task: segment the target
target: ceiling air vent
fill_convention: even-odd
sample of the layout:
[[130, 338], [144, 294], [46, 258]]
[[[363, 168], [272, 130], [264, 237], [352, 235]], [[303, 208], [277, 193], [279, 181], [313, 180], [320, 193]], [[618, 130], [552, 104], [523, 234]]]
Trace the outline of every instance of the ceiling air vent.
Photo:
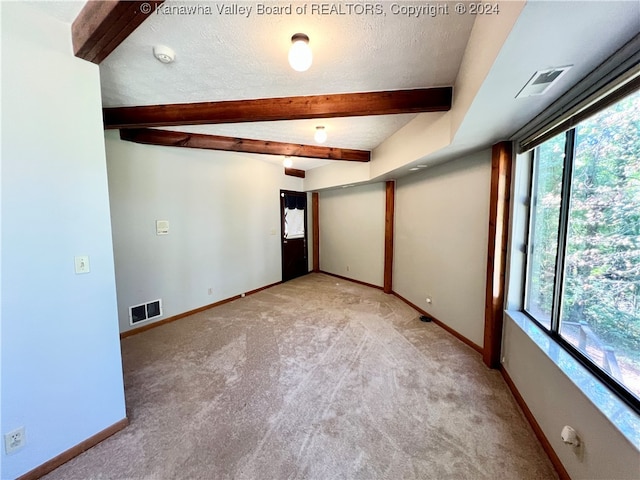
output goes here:
[[561, 67], [556, 67], [544, 70], [537, 71], [529, 80], [516, 96], [516, 98], [520, 98], [537, 95], [541, 95], [547, 92], [549, 88], [563, 76], [572, 66], [572, 65]]

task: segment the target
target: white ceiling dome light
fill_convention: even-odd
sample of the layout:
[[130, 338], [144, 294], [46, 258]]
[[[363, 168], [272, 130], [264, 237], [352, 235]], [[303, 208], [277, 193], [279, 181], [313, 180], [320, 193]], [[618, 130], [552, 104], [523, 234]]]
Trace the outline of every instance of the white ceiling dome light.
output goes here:
[[327, 134], [326, 130], [324, 126], [317, 126], [315, 131], [314, 138], [316, 142], [321, 144], [325, 142], [327, 139]]
[[296, 33], [291, 37], [292, 44], [289, 51], [288, 58], [290, 66], [296, 71], [303, 72], [309, 69], [312, 63], [313, 55], [310, 47], [309, 46], [309, 38], [306, 34], [300, 33]]

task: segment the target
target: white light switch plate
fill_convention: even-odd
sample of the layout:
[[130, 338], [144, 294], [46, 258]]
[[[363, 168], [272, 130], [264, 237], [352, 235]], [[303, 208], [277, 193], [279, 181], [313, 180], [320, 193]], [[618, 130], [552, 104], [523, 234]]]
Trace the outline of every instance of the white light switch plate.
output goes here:
[[169, 234], [169, 221], [167, 220], [157, 220], [156, 223], [156, 234], [159, 235], [165, 235]]
[[74, 256], [75, 264], [75, 274], [82, 274], [89, 273], [90, 269], [89, 256]]

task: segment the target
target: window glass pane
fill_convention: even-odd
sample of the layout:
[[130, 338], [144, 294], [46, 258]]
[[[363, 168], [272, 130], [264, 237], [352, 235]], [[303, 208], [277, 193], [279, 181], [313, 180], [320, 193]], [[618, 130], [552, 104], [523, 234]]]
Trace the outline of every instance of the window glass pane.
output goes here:
[[558, 231], [560, 212], [563, 166], [565, 151], [565, 136], [564, 132], [536, 148], [534, 159], [534, 180], [532, 191], [531, 224], [530, 230], [527, 281], [525, 308], [530, 314], [546, 327], [550, 329], [553, 294], [555, 278], [555, 268], [558, 244]]
[[640, 397], [640, 91], [582, 123], [576, 129], [576, 147], [571, 194], [565, 264], [560, 333], [564, 338], [635, 394]]
[[285, 208], [285, 238], [290, 239], [300, 238], [304, 238], [305, 234], [304, 227], [304, 222], [305, 210], [293, 209]]

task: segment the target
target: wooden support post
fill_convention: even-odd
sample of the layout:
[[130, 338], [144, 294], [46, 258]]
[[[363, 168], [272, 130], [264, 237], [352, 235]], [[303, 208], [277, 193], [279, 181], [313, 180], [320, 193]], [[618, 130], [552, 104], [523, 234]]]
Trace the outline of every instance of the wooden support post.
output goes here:
[[384, 265], [384, 278], [383, 291], [388, 294], [392, 293], [393, 251], [394, 223], [395, 182], [396, 181], [386, 181], [386, 198], [385, 221], [385, 242]]
[[319, 255], [319, 210], [319, 194], [316, 192], [312, 192], [312, 213], [313, 223], [312, 227], [313, 255], [313, 272], [320, 272]]
[[500, 364], [504, 304], [506, 257], [508, 236], [512, 157], [512, 142], [502, 142], [492, 146], [492, 159], [490, 205], [488, 256], [486, 282], [485, 324], [483, 358], [484, 363], [491, 368], [499, 368]]

